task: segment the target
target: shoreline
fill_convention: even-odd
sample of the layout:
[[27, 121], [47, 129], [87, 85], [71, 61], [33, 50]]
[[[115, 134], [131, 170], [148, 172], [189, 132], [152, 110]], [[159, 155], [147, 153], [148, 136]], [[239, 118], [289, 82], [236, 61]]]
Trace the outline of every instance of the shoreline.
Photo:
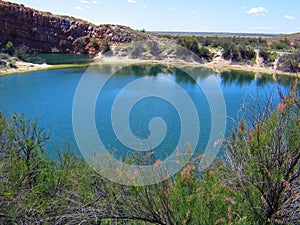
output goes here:
[[226, 71], [234, 70], [238, 70], [251, 72], [258, 73], [268, 74], [272, 76], [277, 75], [281, 75], [297, 77], [297, 74], [276, 70], [272, 68], [268, 67], [260, 67], [248, 65], [244, 65], [232, 64], [228, 61], [225, 61], [213, 62], [201, 64], [193, 62], [187, 62], [180, 60], [144, 60], [123, 58], [113, 57], [107, 57], [99, 59], [96, 58], [94, 62], [82, 64], [61, 64], [57, 65], [41, 64], [36, 64], [19, 61], [16, 63], [17, 68], [10, 68], [0, 69], [0, 77], [5, 75], [16, 74], [23, 74], [29, 72], [58, 69], [75, 68], [82, 68], [86, 67], [99, 65], [103, 64], [164, 64], [179, 67], [187, 66], [208, 68], [215, 72], [219, 74]]
[[30, 72], [35, 72], [47, 70], [61, 69], [74, 68], [80, 68], [87, 67], [93, 65], [93, 63], [83, 64], [61, 64], [57, 65], [41, 64], [36, 64], [23, 62], [21, 67], [15, 68], [5, 68], [4, 71], [0, 69], [0, 77], [2, 76], [14, 74], [24, 74]]

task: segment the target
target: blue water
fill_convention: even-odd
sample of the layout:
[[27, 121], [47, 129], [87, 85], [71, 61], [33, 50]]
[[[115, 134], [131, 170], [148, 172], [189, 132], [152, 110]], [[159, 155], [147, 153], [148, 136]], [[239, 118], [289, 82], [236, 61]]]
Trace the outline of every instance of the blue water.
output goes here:
[[[107, 83], [99, 95], [95, 110], [96, 123], [100, 138], [106, 147], [122, 155], [128, 155], [138, 149], [129, 149], [119, 140], [114, 132], [111, 121], [111, 110], [114, 100], [125, 86], [142, 77], [150, 78], [152, 85], [163, 85], [160, 78], [164, 78], [175, 82], [183, 88], [193, 101], [197, 109], [200, 122], [200, 132], [197, 150], [202, 151], [207, 144], [211, 125], [211, 114], [209, 105], [204, 93], [196, 83], [206, 83], [211, 77], [215, 78], [223, 93], [227, 114], [227, 133], [229, 133], [235, 123], [238, 114], [241, 110], [241, 106], [246, 103], [256, 104], [273, 91], [275, 105], [280, 101], [276, 90], [279, 85], [284, 91], [288, 90], [293, 79], [286, 77], [280, 77], [280, 83], [275, 82], [270, 75], [262, 75], [255, 79], [255, 73], [245, 72], [227, 72], [219, 74], [207, 69], [198, 69], [193, 80], [186, 74], [176, 69], [157, 65], [149, 66], [138, 66], [127, 67], [115, 74]], [[51, 139], [46, 145], [47, 153], [52, 157], [56, 156], [57, 151], [63, 151], [68, 143], [80, 155], [72, 129], [72, 107], [76, 89], [83, 75], [86, 71], [86, 67], [77, 69], [61, 69], [9, 75], [0, 77], [0, 107], [7, 116], [15, 112], [20, 113], [24, 112], [26, 117], [37, 119], [40, 127], [51, 132]], [[163, 119], [168, 129], [166, 136], [162, 143], [153, 150], [158, 151], [162, 158], [167, 156], [170, 150], [176, 148], [180, 134], [180, 116], [174, 107], [163, 99], [151, 96], [136, 103], [131, 111], [129, 121], [131, 130], [137, 138], [143, 139], [150, 136], [149, 123], [153, 117], [159, 117]], [[112, 68], [101, 67], [96, 71], [101, 76], [107, 74]], [[252, 96], [259, 96], [259, 100], [251, 102]], [[162, 92], [171, 91], [161, 88]], [[151, 149], [151, 143], [147, 143], [149, 148]], [[122, 111], [119, 116], [123, 116]]]

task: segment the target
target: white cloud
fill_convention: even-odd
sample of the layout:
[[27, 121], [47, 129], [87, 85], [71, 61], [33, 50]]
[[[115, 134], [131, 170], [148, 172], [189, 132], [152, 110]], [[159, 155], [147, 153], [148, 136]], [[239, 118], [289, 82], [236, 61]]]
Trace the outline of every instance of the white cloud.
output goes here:
[[266, 14], [267, 12], [268, 14], [268, 10], [263, 7], [254, 7], [252, 8], [247, 11], [246, 12], [246, 13], [251, 14], [255, 14], [257, 16], [265, 16]]
[[83, 10], [83, 8], [81, 7], [77, 7], [79, 6], [75, 7], [74, 9], [79, 10]]
[[136, 0], [128, 0], [129, 3], [136, 3]]
[[81, 3], [88, 4], [88, 1], [86, 0], [80, 0]]
[[295, 20], [295, 17], [287, 15], [286, 14], [285, 19], [291, 20]]
[[98, 1], [94, 0], [93, 3], [94, 4], [98, 4]]

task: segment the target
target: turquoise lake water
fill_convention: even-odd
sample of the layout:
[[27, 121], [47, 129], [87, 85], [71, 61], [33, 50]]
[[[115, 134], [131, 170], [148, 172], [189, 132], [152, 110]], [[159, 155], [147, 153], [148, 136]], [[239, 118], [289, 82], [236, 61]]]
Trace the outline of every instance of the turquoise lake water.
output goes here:
[[[135, 149], [130, 149], [122, 143], [114, 132], [112, 123], [111, 113], [114, 101], [126, 86], [142, 78], [153, 87], [159, 85], [162, 94], [171, 94], [169, 86], [164, 86], [162, 79], [172, 81], [181, 87], [188, 95], [193, 102], [197, 110], [200, 123], [200, 130], [199, 139], [196, 150], [201, 152], [207, 144], [212, 122], [210, 107], [205, 94], [198, 84], [204, 83], [208, 84], [212, 77], [218, 84], [223, 95], [226, 107], [226, 129], [228, 134], [235, 123], [238, 114], [241, 110], [242, 105], [249, 104], [259, 105], [269, 93], [273, 92], [274, 106], [280, 101], [276, 88], [281, 87], [285, 93], [294, 80], [289, 77], [279, 77], [279, 82], [275, 82], [270, 75], [260, 75], [256, 77], [254, 73], [234, 71], [218, 74], [208, 69], [193, 69], [193, 76], [191, 77], [179, 69], [158, 65], [132, 65], [123, 68], [114, 74], [107, 82], [99, 94], [95, 107], [95, 119], [98, 133], [104, 145], [119, 155], [130, 155]], [[86, 68], [64, 69], [43, 71], [9, 75], [0, 77], [0, 108], [8, 115], [15, 112], [24, 112], [26, 117], [37, 119], [40, 127], [51, 132], [51, 139], [46, 145], [47, 153], [55, 158], [56, 151], [63, 151], [68, 143], [80, 154], [74, 137], [72, 121], [72, 107], [77, 87], [84, 74], [88, 74]], [[131, 131], [137, 138], [144, 139], [150, 136], [149, 123], [153, 118], [161, 118], [168, 129], [162, 143], [153, 149], [162, 158], [166, 157], [170, 151], [176, 148], [180, 134], [180, 113], [167, 100], [153, 96], [149, 96], [135, 103], [130, 112], [129, 123]], [[102, 76], [114, 70], [113, 66], [102, 66], [93, 70], [93, 75]], [[132, 92], [124, 93], [130, 98], [134, 98], [138, 93]], [[119, 111], [120, 117], [124, 116], [124, 112]], [[85, 117], [84, 110], [81, 116]], [[151, 149], [151, 143], [147, 146]], [[186, 102], [182, 102], [184, 107]]]

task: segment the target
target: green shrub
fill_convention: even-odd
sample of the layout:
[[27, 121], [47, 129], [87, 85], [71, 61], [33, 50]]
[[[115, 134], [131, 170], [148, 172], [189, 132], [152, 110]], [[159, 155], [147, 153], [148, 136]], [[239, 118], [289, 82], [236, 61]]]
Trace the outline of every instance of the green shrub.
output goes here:
[[294, 53], [292, 54], [284, 54], [284, 55], [280, 57], [278, 67], [278, 69], [285, 72], [294, 73], [299, 73], [300, 71], [300, 53]]
[[264, 64], [268, 66], [271, 66], [276, 60], [278, 56], [279, 55], [275, 52], [273, 52], [266, 50], [261, 50], [260, 53], [260, 57], [262, 57], [263, 61]]
[[94, 38], [90, 41], [92, 42], [92, 46], [95, 48], [98, 48], [99, 46], [99, 38]]
[[197, 39], [196, 39], [192, 37], [179, 37], [177, 43], [183, 47], [191, 51], [195, 54], [198, 55], [199, 53], [199, 45]]
[[12, 56], [14, 53], [14, 46], [12, 42], [8, 41], [5, 46], [3, 50], [4, 53], [7, 53]]
[[102, 44], [101, 53], [104, 54], [110, 51], [111, 50], [109, 41], [107, 40], [105, 40]]
[[253, 109], [249, 109], [249, 113], [256, 112], [257, 116], [252, 118], [253, 124], [249, 127], [242, 117], [236, 131], [227, 143], [229, 154], [226, 160], [229, 164], [227, 176], [228, 183], [234, 191], [236, 201], [249, 211], [246, 214], [248, 220], [256, 224], [280, 223], [282, 224], [299, 222], [299, 202], [295, 203], [299, 192], [299, 183], [300, 153], [299, 149], [300, 143], [300, 128], [299, 117], [300, 108], [299, 99], [297, 96], [297, 82], [293, 92], [287, 96], [284, 97], [280, 89], [280, 93], [282, 100], [275, 113], [270, 113], [269, 105], [266, 106], [264, 111], [259, 113], [253, 105]]
[[201, 46], [200, 48], [199, 46], [198, 55], [199, 57], [208, 61], [211, 61], [213, 57], [213, 53], [211, 53], [209, 49], [207, 47], [203, 46]]

